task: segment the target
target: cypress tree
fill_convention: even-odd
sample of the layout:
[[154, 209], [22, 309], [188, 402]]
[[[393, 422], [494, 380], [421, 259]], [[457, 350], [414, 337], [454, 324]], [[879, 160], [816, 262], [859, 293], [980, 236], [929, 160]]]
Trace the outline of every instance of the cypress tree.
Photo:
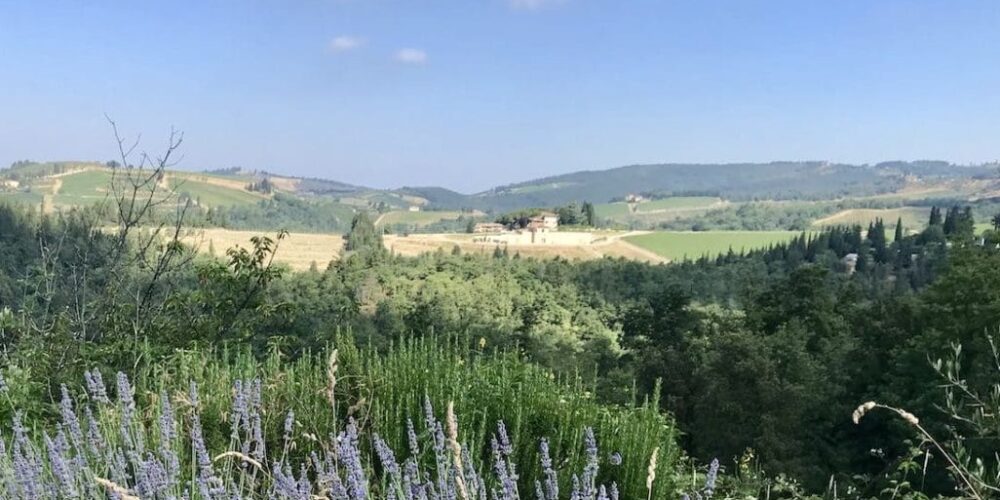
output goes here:
[[929, 225], [941, 225], [942, 221], [940, 210], [937, 206], [932, 206], [931, 213], [930, 211]]
[[366, 211], [359, 211], [352, 219], [350, 232], [346, 235], [346, 243], [345, 248], [347, 251], [370, 250], [381, 251], [383, 248], [383, 242], [381, 232], [375, 227]]

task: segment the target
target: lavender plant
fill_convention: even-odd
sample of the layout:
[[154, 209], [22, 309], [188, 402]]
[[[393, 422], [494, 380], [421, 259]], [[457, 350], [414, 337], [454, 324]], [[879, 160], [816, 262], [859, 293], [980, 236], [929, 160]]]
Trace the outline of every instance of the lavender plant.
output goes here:
[[587, 461], [571, 478], [572, 488], [560, 497], [560, 482], [546, 438], [539, 443], [541, 478], [531, 493], [519, 491], [519, 469], [511, 436], [504, 422], [499, 420], [490, 436], [491, 460], [485, 464], [459, 433], [458, 417], [449, 403], [444, 421], [439, 419], [429, 398], [425, 397], [423, 428], [418, 430], [412, 421], [407, 420], [407, 450], [396, 450], [362, 422], [350, 417], [340, 431], [322, 438], [303, 431], [292, 410], [284, 413], [281, 446], [269, 446], [265, 439], [264, 385], [260, 379], [238, 379], [232, 383], [228, 412], [229, 440], [224, 449], [212, 449], [206, 440], [202, 421], [203, 403], [197, 384], [191, 383], [187, 392], [171, 396], [165, 389], [153, 398], [158, 404], [143, 407], [136, 399], [136, 390], [125, 373], [116, 374], [114, 399], [110, 397], [100, 373], [94, 370], [86, 375], [86, 392], [77, 398], [63, 385], [58, 422], [29, 432], [19, 413], [14, 416], [10, 432], [0, 434], [0, 495], [13, 499], [57, 498], [118, 499], [243, 499], [266, 498], [309, 500], [320, 498], [339, 500], [383, 499], [400, 500], [517, 500], [522, 498], [588, 500], [618, 500], [619, 485], [599, 482], [600, 456], [597, 437], [591, 427], [583, 429], [582, 451]]

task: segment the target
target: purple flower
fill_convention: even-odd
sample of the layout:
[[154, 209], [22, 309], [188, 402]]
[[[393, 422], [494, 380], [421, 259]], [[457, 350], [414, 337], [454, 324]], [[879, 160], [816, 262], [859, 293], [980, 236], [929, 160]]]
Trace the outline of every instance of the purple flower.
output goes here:
[[556, 471], [552, 467], [553, 463], [550, 454], [548, 439], [543, 438], [540, 443], [541, 466], [545, 475], [545, 496], [541, 497], [541, 500], [557, 500], [559, 495], [558, 478]]
[[588, 427], [584, 429], [584, 438], [585, 452], [587, 460], [581, 479], [582, 485], [581, 496], [584, 498], [593, 498], [595, 491], [597, 474], [599, 469], [598, 458], [598, 449], [595, 436], [592, 428]]
[[70, 438], [73, 442], [73, 446], [78, 450], [82, 450], [84, 441], [82, 429], [78, 418], [73, 407], [73, 402], [69, 394], [67, 387], [63, 384], [60, 388], [61, 392], [60, 411], [62, 419], [62, 424], [69, 429]]
[[407, 421], [407, 434], [411, 457], [417, 458], [420, 454], [420, 450], [418, 441], [417, 437], [412, 420], [408, 418]]
[[66, 455], [69, 451], [64, 446], [64, 438], [52, 440], [46, 432], [44, 435], [44, 441], [46, 445], [49, 461], [53, 476], [57, 479], [59, 488], [61, 495], [70, 498], [74, 498], [78, 496], [75, 480], [68, 464]]
[[86, 371], [84, 375], [88, 391], [92, 398], [100, 403], [106, 404], [110, 402], [106, 391], [106, 387], [100, 372], [95, 369], [92, 371]]
[[357, 426], [352, 418], [347, 427], [346, 431], [342, 432], [339, 438], [338, 455], [346, 470], [346, 488], [352, 500], [363, 500], [368, 498], [367, 480], [361, 459], [358, 443]]
[[710, 464], [708, 471], [706, 474], [706, 479], [704, 491], [707, 497], [711, 497], [716, 487], [717, 476], [719, 469], [719, 462], [716, 457]]
[[292, 436], [293, 427], [295, 420], [294, 413], [292, 410], [288, 410], [284, 424], [284, 440], [287, 442], [291, 440]]

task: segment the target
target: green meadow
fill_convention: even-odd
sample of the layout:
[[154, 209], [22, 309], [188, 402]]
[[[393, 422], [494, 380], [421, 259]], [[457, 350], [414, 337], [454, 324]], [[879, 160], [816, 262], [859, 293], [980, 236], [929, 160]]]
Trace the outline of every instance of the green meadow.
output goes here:
[[764, 248], [770, 245], [788, 241], [803, 233], [796, 231], [715, 231], [699, 232], [665, 231], [626, 237], [627, 241], [671, 260], [695, 259], [704, 255], [714, 256], [732, 250], [736, 252]]

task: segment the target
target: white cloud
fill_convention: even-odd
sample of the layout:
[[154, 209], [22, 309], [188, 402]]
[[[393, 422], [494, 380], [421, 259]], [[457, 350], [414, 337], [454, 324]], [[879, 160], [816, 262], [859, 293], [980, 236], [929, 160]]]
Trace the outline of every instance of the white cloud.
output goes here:
[[395, 59], [399, 62], [407, 64], [422, 64], [426, 62], [428, 57], [425, 51], [413, 48], [403, 48], [396, 52]]
[[339, 36], [331, 40], [328, 46], [331, 52], [345, 52], [354, 50], [360, 47], [365, 43], [364, 39], [352, 36], [342, 35], [344, 36]]
[[512, 8], [526, 10], [536, 10], [547, 7], [560, 5], [565, 3], [569, 0], [507, 0], [508, 3]]

